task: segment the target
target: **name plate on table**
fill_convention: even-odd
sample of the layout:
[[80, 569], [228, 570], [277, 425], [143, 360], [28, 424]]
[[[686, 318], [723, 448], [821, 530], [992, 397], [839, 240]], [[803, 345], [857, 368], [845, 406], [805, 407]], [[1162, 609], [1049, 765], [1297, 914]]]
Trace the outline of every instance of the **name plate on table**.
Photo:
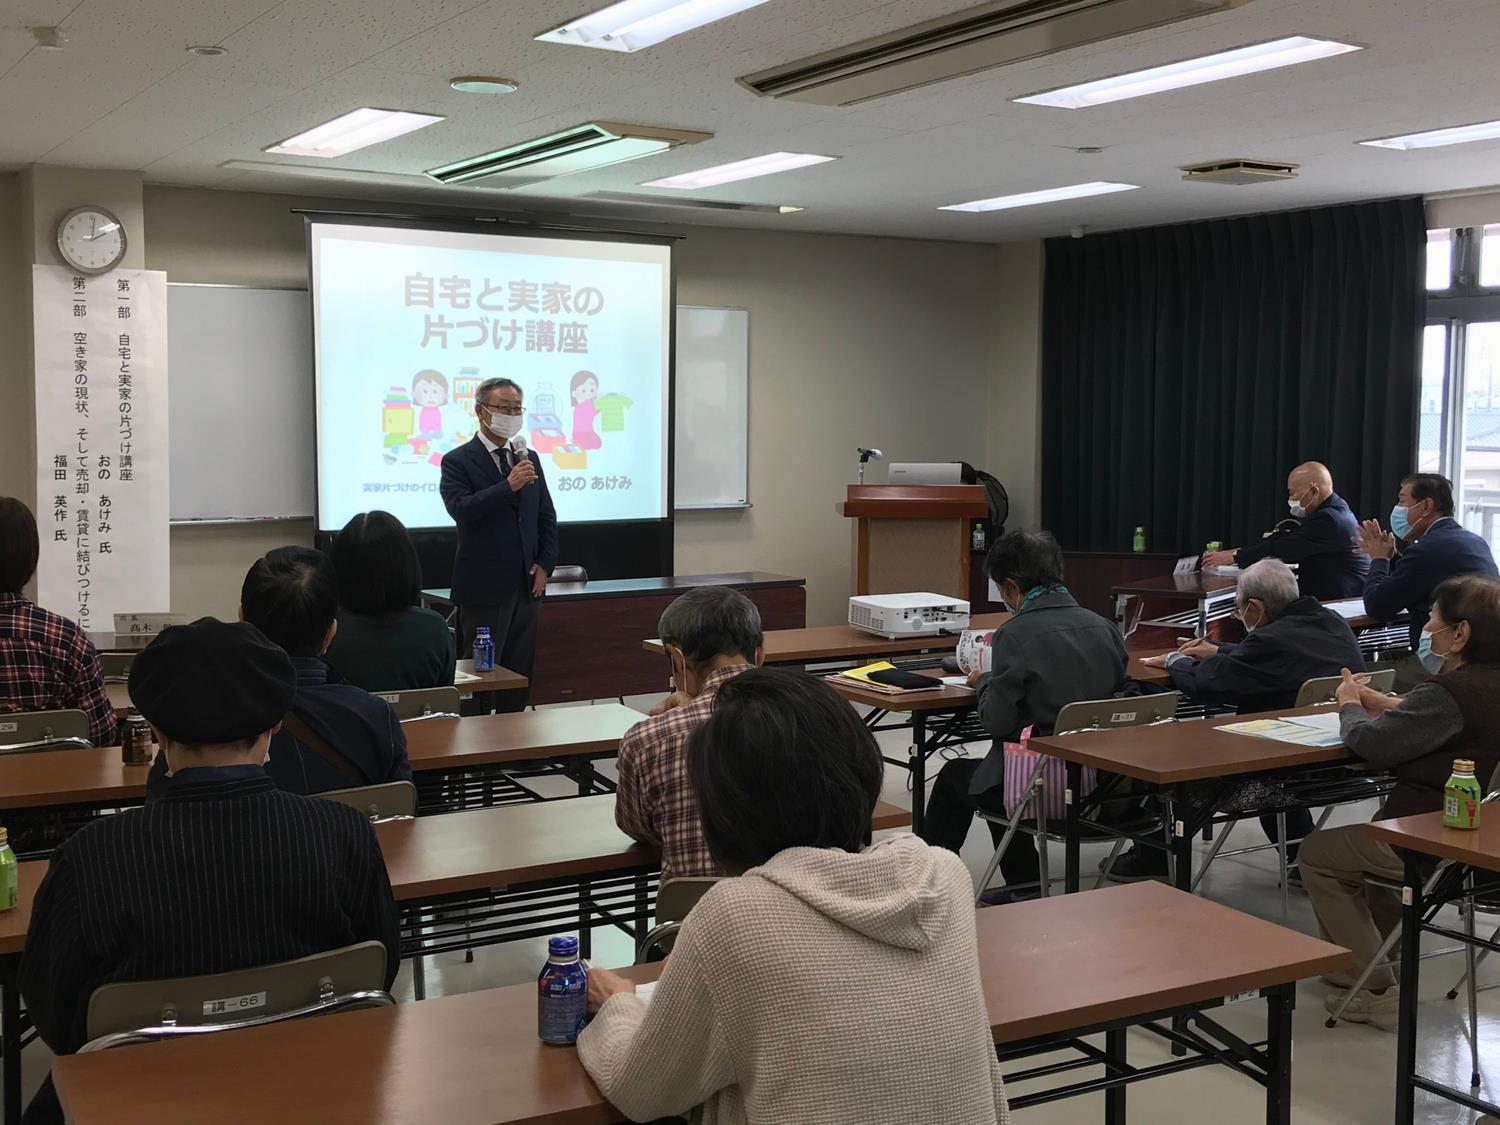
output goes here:
[[161, 613], [117, 613], [112, 616], [115, 635], [154, 635], [171, 626], [187, 624], [189, 619], [183, 614]]

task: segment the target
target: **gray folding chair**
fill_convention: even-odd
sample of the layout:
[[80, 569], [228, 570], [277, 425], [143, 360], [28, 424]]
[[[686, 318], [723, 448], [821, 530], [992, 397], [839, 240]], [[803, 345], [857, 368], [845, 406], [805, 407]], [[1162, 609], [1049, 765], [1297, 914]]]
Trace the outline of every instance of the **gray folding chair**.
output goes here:
[[691, 909], [704, 894], [720, 880], [716, 877], [693, 877], [668, 880], [659, 886], [656, 908], [656, 925], [638, 942], [636, 964], [646, 963], [652, 952], [669, 953], [676, 935]]
[[[1054, 726], [1055, 737], [1087, 731], [1122, 729], [1173, 721], [1181, 693], [1164, 693], [1070, 703], [1059, 711]], [[980, 810], [979, 815], [984, 821], [1005, 826], [1005, 832], [977, 887], [976, 904], [987, 889], [1017, 831], [1036, 837], [1040, 871], [1039, 890], [1043, 896], [1049, 895], [1048, 841], [1063, 839], [1058, 833], [1048, 831], [1043, 797], [1046, 756], [1039, 754], [1034, 772], [1021, 802], [1012, 815]], [[1125, 837], [1119, 837], [1105, 866], [1106, 872], [1126, 842]]]
[[375, 693], [390, 704], [401, 722], [435, 718], [458, 718], [460, 708], [460, 692], [455, 686]]
[[[1299, 708], [1330, 703], [1334, 701], [1336, 692], [1342, 681], [1341, 675], [1308, 679], [1300, 688], [1294, 705]], [[1367, 686], [1376, 691], [1384, 693], [1392, 690], [1395, 682], [1395, 670], [1391, 668], [1384, 668], [1368, 673]]]
[[404, 779], [387, 783], [320, 792], [315, 796], [348, 805], [365, 814], [374, 822], [402, 819], [411, 819], [416, 815], [417, 794], [414, 784]]
[[386, 948], [379, 941], [369, 941], [299, 959], [232, 972], [170, 980], [110, 983], [95, 989], [89, 1000], [86, 1024], [87, 1042], [79, 1052], [99, 1051], [130, 1044], [212, 1033], [361, 1008], [393, 1005], [395, 999], [385, 990]]
[[103, 679], [107, 682], [127, 682], [131, 666], [137, 653], [133, 652], [105, 652], [98, 655]]
[[21, 754], [63, 748], [91, 748], [89, 720], [85, 713], [77, 709], [61, 709], [48, 711], [0, 713], [0, 755]]

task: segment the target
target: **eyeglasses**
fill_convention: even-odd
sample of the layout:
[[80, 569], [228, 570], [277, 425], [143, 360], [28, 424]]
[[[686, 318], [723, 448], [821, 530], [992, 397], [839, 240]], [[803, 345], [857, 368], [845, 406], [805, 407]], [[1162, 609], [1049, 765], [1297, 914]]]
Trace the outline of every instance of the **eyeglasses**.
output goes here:
[[511, 416], [520, 416], [525, 413], [523, 406], [510, 406], [485, 403], [480, 403], [485, 409], [495, 413]]

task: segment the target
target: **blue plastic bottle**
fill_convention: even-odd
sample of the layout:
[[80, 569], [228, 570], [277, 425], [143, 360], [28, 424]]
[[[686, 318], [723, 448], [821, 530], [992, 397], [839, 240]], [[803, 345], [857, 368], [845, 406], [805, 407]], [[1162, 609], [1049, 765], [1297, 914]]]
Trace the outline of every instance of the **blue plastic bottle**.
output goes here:
[[587, 970], [578, 957], [578, 939], [569, 935], [549, 938], [549, 957], [538, 978], [538, 1012], [539, 1038], [547, 1044], [568, 1045], [574, 1044], [587, 1019]]
[[495, 667], [495, 650], [489, 627], [481, 626], [477, 628], [473, 646], [473, 664], [475, 672], [493, 671]]

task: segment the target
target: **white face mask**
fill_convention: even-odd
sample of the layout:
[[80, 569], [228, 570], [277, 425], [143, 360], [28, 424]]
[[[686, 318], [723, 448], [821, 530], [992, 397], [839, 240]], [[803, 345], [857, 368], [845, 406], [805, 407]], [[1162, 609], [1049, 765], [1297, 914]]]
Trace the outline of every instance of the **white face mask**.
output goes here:
[[488, 428], [495, 434], [503, 438], [507, 441], [521, 431], [524, 415], [510, 415], [491, 410], [489, 414]]
[[[1288, 504], [1291, 515], [1300, 519], [1307, 515], [1307, 510], [1301, 502], [1301, 497], [1289, 500]], [[1306, 491], [1301, 495], [1306, 496]]]

